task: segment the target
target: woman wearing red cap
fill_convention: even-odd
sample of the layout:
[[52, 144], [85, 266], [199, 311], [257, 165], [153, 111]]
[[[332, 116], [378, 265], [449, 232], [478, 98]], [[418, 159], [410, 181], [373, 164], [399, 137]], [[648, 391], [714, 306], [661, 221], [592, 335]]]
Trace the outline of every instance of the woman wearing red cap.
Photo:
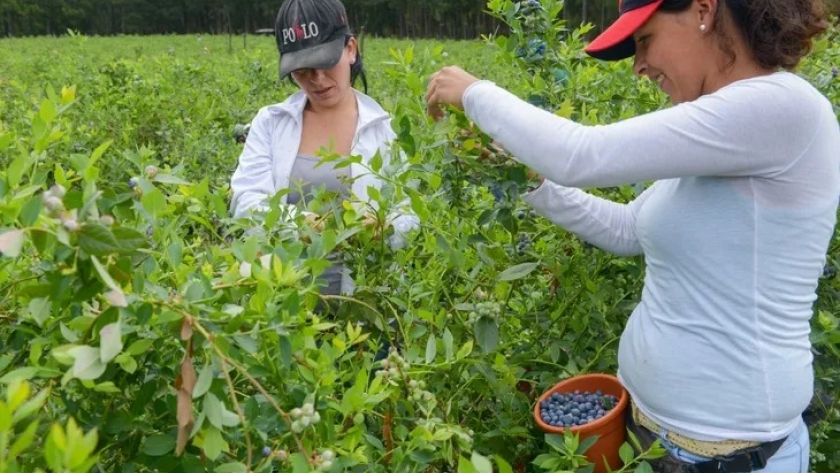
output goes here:
[[[381, 181], [366, 166], [378, 153], [387, 164], [395, 134], [390, 125], [390, 115], [372, 98], [352, 87], [356, 79], [361, 78], [366, 89], [365, 77], [355, 37], [351, 34], [344, 6], [339, 0], [286, 0], [279, 10], [275, 27], [275, 39], [280, 55], [279, 65], [280, 79], [290, 78], [301, 90], [282, 102], [261, 108], [252, 122], [236, 170], [231, 179], [232, 198], [231, 213], [236, 217], [258, 216], [268, 210], [269, 200], [281, 191], [288, 190], [280, 198], [280, 205], [289, 221], [301, 211], [316, 230], [322, 217], [306, 210], [309, 203], [318, 195], [334, 196], [333, 201], [350, 200], [361, 214], [378, 204], [368, 196], [368, 189], [380, 187]], [[331, 295], [352, 293], [355, 284], [336, 254], [335, 261], [321, 276], [327, 286], [320, 293]], [[409, 212], [395, 211], [386, 222], [395, 229], [387, 241], [394, 249], [404, 244], [403, 235], [418, 226], [418, 218]], [[362, 157], [361, 161], [346, 166], [320, 162], [323, 149], [329, 154]], [[371, 225], [376, 224], [375, 218], [367, 216], [364, 223]]]
[[[546, 178], [541, 186], [522, 197], [547, 218], [602, 249], [624, 255], [645, 254], [646, 272], [642, 296], [622, 335], [618, 355], [619, 377], [633, 398], [629, 427], [649, 441], [658, 436], [671, 454], [657, 465], [658, 471], [796, 473], [809, 471], [809, 435], [801, 416], [813, 394], [813, 373], [809, 334], [815, 292], [835, 225], [840, 182], [840, 131], [831, 103], [805, 80], [790, 72], [809, 50], [812, 39], [826, 29], [823, 6], [816, 0], [623, 0], [620, 18], [587, 47], [588, 54], [606, 61], [634, 57], [633, 71], [658, 83], [675, 106], [605, 126], [583, 126], [536, 108], [489, 82], [480, 80], [455, 67], [445, 67], [431, 77], [426, 98], [432, 112], [444, 105], [456, 105], [519, 160]], [[592, 196], [579, 188], [603, 187], [654, 181], [637, 199], [625, 205]]]

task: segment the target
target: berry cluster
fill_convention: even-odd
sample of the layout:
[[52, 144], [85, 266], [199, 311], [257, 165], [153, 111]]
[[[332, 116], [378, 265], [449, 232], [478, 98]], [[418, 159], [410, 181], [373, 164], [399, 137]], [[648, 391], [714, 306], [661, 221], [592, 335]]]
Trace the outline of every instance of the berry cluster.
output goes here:
[[[464, 429], [459, 426], [445, 426], [453, 431], [454, 435], [460, 440], [469, 445], [473, 444], [475, 432], [471, 429]], [[436, 431], [438, 426], [443, 424], [443, 420], [439, 417], [431, 417], [427, 419], [420, 418], [417, 422], [418, 425], [423, 427], [431, 433]]]
[[76, 210], [68, 211], [65, 209], [63, 199], [66, 194], [66, 189], [59, 184], [55, 184], [47, 191], [42, 194], [42, 202], [48, 213], [52, 217], [56, 217], [60, 218], [62, 225], [67, 231], [74, 232], [79, 231], [80, 225], [76, 218]]
[[376, 376], [381, 376], [386, 379], [391, 378], [397, 378], [401, 372], [405, 373], [409, 370], [410, 365], [397, 351], [396, 347], [392, 346], [389, 350], [389, 356], [381, 361], [381, 370], [376, 371]]
[[293, 420], [291, 428], [294, 433], [299, 433], [311, 425], [314, 425], [320, 422], [320, 415], [314, 408], [313, 403], [306, 403], [300, 408], [295, 408], [291, 410], [290, 414]]
[[315, 462], [318, 471], [327, 471], [331, 469], [335, 459], [335, 455], [333, 451], [329, 449], [327, 449], [315, 456]]
[[564, 427], [581, 426], [601, 418], [617, 404], [617, 398], [613, 395], [604, 395], [600, 390], [593, 392], [576, 390], [572, 393], [553, 393], [544, 401], [540, 402], [540, 417], [546, 424], [556, 427]]
[[277, 460], [284, 461], [288, 459], [288, 453], [282, 449], [278, 450], [274, 450], [269, 446], [264, 446], [261, 452], [263, 457], [271, 457]]
[[523, 255], [526, 249], [530, 246], [532, 242], [529, 236], [525, 233], [521, 233], [519, 237], [519, 241], [516, 248], [518, 254]]
[[522, 0], [520, 3], [520, 12], [524, 15], [529, 15], [537, 11], [542, 9], [541, 3], [537, 0]]
[[480, 302], [474, 305], [474, 310], [469, 313], [467, 324], [474, 324], [482, 318], [487, 318], [497, 320], [501, 315], [501, 307], [498, 302], [492, 301], [488, 301], [484, 302]]
[[416, 402], [425, 401], [430, 403], [435, 400], [435, 395], [429, 391], [425, 390], [426, 384], [424, 381], [410, 380], [408, 383], [409, 399]]

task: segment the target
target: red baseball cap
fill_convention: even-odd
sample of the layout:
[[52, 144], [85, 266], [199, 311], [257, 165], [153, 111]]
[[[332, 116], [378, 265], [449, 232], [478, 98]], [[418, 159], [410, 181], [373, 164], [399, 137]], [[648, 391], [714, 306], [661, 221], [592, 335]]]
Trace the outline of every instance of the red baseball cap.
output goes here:
[[664, 0], [620, 0], [619, 7], [620, 17], [590, 43], [585, 47], [585, 52], [595, 58], [610, 61], [628, 58], [635, 54], [635, 43], [632, 35], [639, 28], [655, 13]]

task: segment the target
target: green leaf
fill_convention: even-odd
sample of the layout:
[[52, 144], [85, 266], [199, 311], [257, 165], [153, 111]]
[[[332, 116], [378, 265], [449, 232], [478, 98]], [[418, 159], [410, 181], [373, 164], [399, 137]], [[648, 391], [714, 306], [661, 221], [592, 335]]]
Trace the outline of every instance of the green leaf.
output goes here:
[[493, 473], [492, 463], [488, 458], [474, 451], [472, 454], [471, 461], [477, 472], [478, 473]]
[[222, 413], [223, 407], [221, 402], [214, 394], [210, 393], [204, 399], [204, 413], [209, 422], [218, 429], [222, 429]]
[[43, 200], [40, 196], [36, 196], [29, 199], [23, 206], [19, 215], [19, 219], [22, 226], [32, 226], [36, 221], [43, 208]]
[[163, 456], [173, 451], [175, 446], [175, 440], [174, 436], [168, 435], [151, 435], [153, 436], [146, 437], [143, 446], [143, 453], [150, 456]]
[[108, 363], [122, 351], [123, 346], [121, 330], [121, 326], [119, 322], [115, 322], [104, 326], [100, 331], [100, 359], [102, 363]]
[[431, 333], [427, 341], [425, 355], [425, 360], [427, 364], [431, 364], [434, 360], [436, 356], [437, 350], [436, 337]]
[[130, 254], [134, 252], [138, 249], [150, 247], [146, 236], [134, 229], [126, 227], [118, 227], [113, 229], [113, 234], [119, 246], [120, 253], [125, 254]]
[[531, 273], [539, 264], [535, 262], [530, 263], [523, 263], [508, 268], [498, 275], [498, 281], [509, 281], [519, 279], [524, 277]]
[[511, 466], [505, 459], [498, 455], [495, 455], [494, 458], [498, 468], [498, 473], [513, 473], [513, 470]]
[[476, 323], [474, 328], [476, 341], [477, 343], [484, 353], [490, 353], [498, 346], [499, 338], [498, 326], [496, 320], [486, 317], [481, 317]]
[[453, 357], [454, 351], [454, 344], [453, 335], [447, 327], [444, 331], [442, 338], [444, 346], [445, 354], [445, 361], [451, 361]]
[[619, 456], [623, 463], [628, 464], [632, 462], [635, 456], [633, 449], [630, 444], [625, 442], [622, 445], [619, 450]]
[[47, 399], [51, 392], [49, 388], [44, 388], [33, 397], [27, 401], [14, 412], [13, 417], [13, 423], [17, 423], [29, 416], [42, 409]]
[[144, 338], [134, 341], [129, 347], [126, 352], [134, 356], [146, 353], [153, 344], [154, 340]]
[[213, 371], [210, 365], [205, 365], [202, 369], [198, 377], [192, 393], [192, 399], [198, 399], [208, 391], [211, 386], [214, 377], [213, 375]]
[[0, 253], [8, 257], [15, 258], [19, 256], [23, 245], [25, 234], [22, 230], [15, 230], [0, 234]]
[[162, 174], [158, 173], [151, 181], [165, 184], [188, 185], [192, 185], [192, 183], [190, 182], [175, 176], [167, 174]]
[[88, 346], [82, 345], [73, 348], [67, 352], [74, 357], [74, 363], [71, 369], [72, 376], [81, 380], [92, 380], [97, 378], [103, 374], [107, 366], [100, 361], [100, 349]]
[[34, 421], [28, 425], [24, 432], [18, 434], [14, 442], [10, 448], [7, 455], [10, 459], [15, 457], [27, 450], [34, 441], [37, 432], [38, 422]]
[[90, 255], [95, 256], [102, 256], [118, 252], [120, 250], [120, 246], [112, 232], [106, 227], [98, 223], [85, 223], [81, 228], [78, 239], [78, 242], [81, 248]]
[[248, 471], [246, 465], [240, 462], [233, 462], [231, 463], [227, 463], [219, 466], [214, 469], [214, 473], [245, 473]]
[[166, 198], [162, 192], [159, 189], [155, 188], [143, 194], [141, 198], [141, 202], [144, 208], [151, 214], [156, 217], [161, 215], [166, 212], [167, 208]]
[[555, 470], [559, 467], [561, 463], [561, 459], [558, 455], [554, 454], [540, 454], [531, 462], [544, 470]]
[[653, 470], [651, 465], [646, 461], [642, 461], [634, 470], [634, 473], [654, 473], [654, 470]]
[[217, 428], [210, 427], [204, 431], [205, 433], [203, 445], [203, 450], [206, 456], [211, 460], [215, 461], [221, 454], [225, 447], [225, 443], [220, 432]]
[[300, 453], [295, 453], [290, 456], [290, 460], [292, 464], [292, 468], [293, 473], [310, 473], [311, 469], [309, 464], [304, 456]]
[[478, 473], [472, 463], [468, 460], [460, 455], [458, 465], [458, 473]]
[[0, 378], [0, 383], [10, 384], [16, 381], [27, 380], [32, 379], [41, 370], [36, 367], [24, 367], [13, 370], [7, 373]]
[[108, 140], [102, 144], [93, 151], [89, 160], [88, 159], [87, 168], [89, 169], [95, 165], [95, 164], [109, 147], [113, 142], [113, 140]]
[[28, 315], [36, 322], [39, 327], [42, 327], [44, 323], [49, 317], [51, 313], [51, 304], [49, 298], [35, 298], [30, 301], [27, 307]]
[[593, 435], [582, 440], [576, 451], [579, 454], [583, 454], [587, 451], [596, 443], [600, 436], [596, 435]]
[[111, 306], [116, 307], [128, 307], [128, 302], [125, 295], [121, 289], [117, 288], [107, 292], [103, 294], [106, 300]]
[[566, 450], [563, 436], [556, 434], [545, 434], [544, 438], [546, 442], [550, 447], [559, 452], [564, 453]]
[[108, 382], [100, 383], [94, 386], [93, 390], [97, 392], [112, 393], [120, 393], [121, 391], [113, 382], [109, 381]]
[[91, 256], [91, 260], [98, 274], [102, 280], [110, 289], [115, 290], [120, 290], [120, 288], [113, 279], [109, 273], [107, 269], [95, 256]]
[[455, 358], [459, 360], [464, 358], [470, 354], [473, 349], [473, 341], [469, 340], [464, 343], [458, 351]]

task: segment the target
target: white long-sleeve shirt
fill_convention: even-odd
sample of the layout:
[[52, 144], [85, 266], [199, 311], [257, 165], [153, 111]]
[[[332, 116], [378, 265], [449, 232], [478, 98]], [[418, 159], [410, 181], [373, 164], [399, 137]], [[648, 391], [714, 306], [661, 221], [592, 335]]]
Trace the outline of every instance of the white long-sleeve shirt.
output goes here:
[[[687, 103], [606, 126], [583, 126], [535, 108], [487, 81], [474, 83], [463, 96], [466, 114], [522, 162], [548, 179], [540, 188], [524, 197], [536, 210], [560, 226], [603, 249], [624, 255], [645, 254], [646, 271], [642, 296], [621, 337], [618, 358], [620, 378], [641, 409], [663, 427], [700, 440], [738, 439], [770, 442], [791, 432], [813, 394], [813, 374], [809, 335], [815, 293], [835, 224], [840, 190], [840, 128], [829, 101], [807, 82], [793, 73], [781, 72], [741, 81]], [[657, 181], [630, 204], [608, 202], [574, 187], [610, 186], [650, 181]]]

